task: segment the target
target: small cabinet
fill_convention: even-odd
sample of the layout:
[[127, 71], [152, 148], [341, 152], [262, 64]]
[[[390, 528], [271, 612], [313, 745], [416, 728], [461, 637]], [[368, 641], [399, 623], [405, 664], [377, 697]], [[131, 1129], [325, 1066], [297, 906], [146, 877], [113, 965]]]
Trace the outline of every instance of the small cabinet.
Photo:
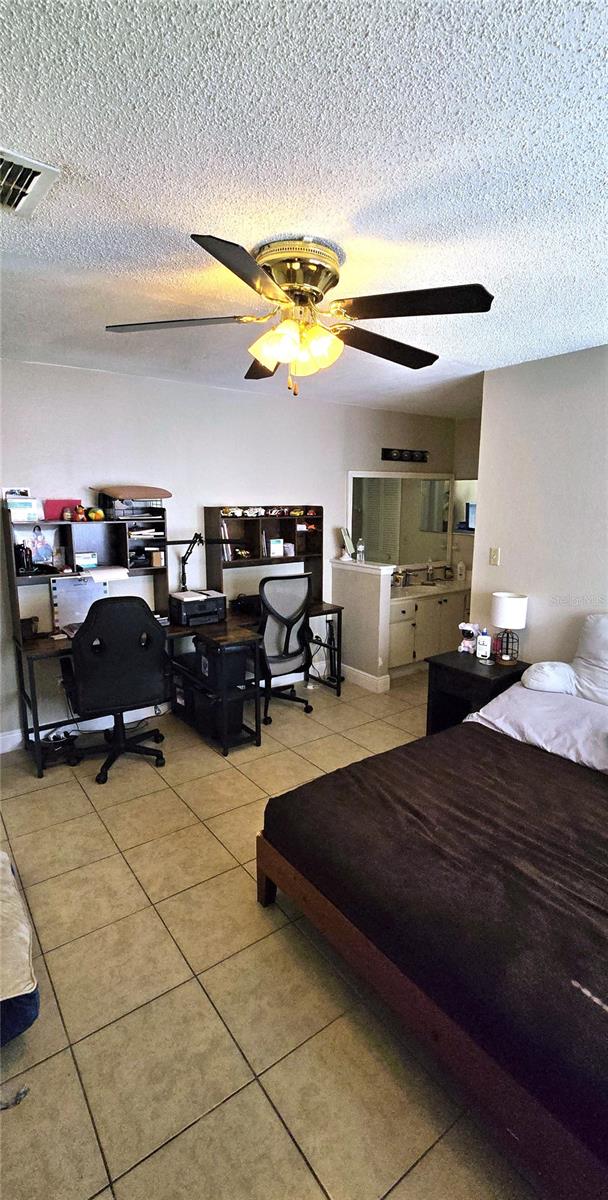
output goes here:
[[389, 664], [389, 669], [407, 665], [414, 660], [414, 650], [416, 603], [413, 599], [403, 598], [398, 598], [390, 601]]
[[455, 592], [441, 598], [440, 617], [440, 641], [439, 648], [435, 653], [445, 653], [457, 649], [461, 639], [461, 635], [458, 626], [464, 620], [466, 593], [462, 592]]
[[434, 594], [414, 599], [391, 599], [390, 616], [389, 669], [407, 665], [415, 661], [422, 661], [431, 656], [457, 649], [460, 640], [459, 623], [464, 621], [468, 592], [459, 591], [440, 595]]
[[389, 639], [389, 669], [409, 664], [414, 660], [414, 653], [415, 622], [409, 619], [391, 623]]
[[427, 657], [436, 653], [440, 641], [441, 631], [441, 620], [442, 598], [435, 595], [418, 599], [417, 604], [415, 639], [415, 657], [417, 661], [423, 661]]

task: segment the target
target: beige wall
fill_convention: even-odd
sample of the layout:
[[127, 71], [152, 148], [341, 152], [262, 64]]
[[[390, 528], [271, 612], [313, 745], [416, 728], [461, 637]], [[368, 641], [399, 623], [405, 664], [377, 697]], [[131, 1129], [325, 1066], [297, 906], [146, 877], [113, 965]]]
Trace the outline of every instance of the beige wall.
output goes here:
[[[265, 398], [263, 383], [250, 385], [251, 394], [130, 376], [5, 361], [3, 365], [3, 485], [27, 485], [34, 495], [89, 498], [101, 484], [132, 482], [168, 487], [174, 498], [167, 503], [171, 537], [184, 537], [203, 527], [203, 505], [223, 503], [316, 503], [325, 506], [325, 558], [329, 561], [338, 546], [339, 526], [346, 524], [347, 470], [383, 470], [380, 458], [382, 445], [423, 445], [429, 449], [429, 465], [421, 464], [421, 470], [452, 471], [454, 423], [449, 420], [307, 401], [305, 389], [297, 404], [287, 391], [279, 398]], [[9, 628], [4, 628], [2, 654], [4, 689], [2, 727], [6, 731], [18, 726]], [[197, 551], [191, 560], [189, 579], [193, 586], [204, 583], [203, 554]], [[331, 595], [330, 569], [325, 561], [325, 592]], [[172, 551], [174, 585], [178, 550]]]
[[477, 479], [478, 469], [481, 417], [456, 420], [454, 432], [454, 479]]
[[[529, 660], [571, 659], [584, 613], [608, 609], [608, 353], [606, 348], [597, 348], [490, 372], [485, 377], [480, 451], [477, 521], [473, 573], [472, 620], [487, 620], [492, 590], [518, 590], [529, 595], [528, 626], [522, 639], [522, 655]], [[490, 546], [501, 548], [501, 566], [490, 567], [488, 559]]]

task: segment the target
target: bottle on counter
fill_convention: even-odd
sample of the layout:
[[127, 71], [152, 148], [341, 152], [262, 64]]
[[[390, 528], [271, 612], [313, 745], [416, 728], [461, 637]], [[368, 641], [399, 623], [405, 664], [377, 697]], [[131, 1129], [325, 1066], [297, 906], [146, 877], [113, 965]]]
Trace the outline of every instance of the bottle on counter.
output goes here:
[[365, 545], [363, 539], [359, 538], [356, 545], [356, 561], [359, 563], [365, 563]]
[[492, 637], [488, 633], [487, 628], [484, 627], [477, 637], [476, 648], [476, 655], [478, 659], [487, 662], [491, 662], [492, 648]]
[[457, 581], [464, 582], [466, 577], [466, 567], [464, 561], [461, 560], [457, 563], [456, 572]]

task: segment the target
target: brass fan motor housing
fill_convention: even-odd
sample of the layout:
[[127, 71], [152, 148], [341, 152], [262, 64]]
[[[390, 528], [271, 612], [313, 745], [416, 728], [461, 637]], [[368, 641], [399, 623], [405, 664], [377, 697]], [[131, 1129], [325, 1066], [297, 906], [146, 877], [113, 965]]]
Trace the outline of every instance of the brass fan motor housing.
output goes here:
[[340, 271], [339, 253], [321, 239], [273, 239], [254, 248], [253, 255], [258, 263], [290, 297], [295, 303], [309, 301], [315, 304], [320, 303], [326, 293], [338, 283]]

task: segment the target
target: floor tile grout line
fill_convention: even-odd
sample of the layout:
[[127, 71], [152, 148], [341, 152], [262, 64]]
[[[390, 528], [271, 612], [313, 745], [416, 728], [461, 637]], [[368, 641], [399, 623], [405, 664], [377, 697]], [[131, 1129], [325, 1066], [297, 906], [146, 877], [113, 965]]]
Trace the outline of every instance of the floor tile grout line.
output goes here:
[[252, 1077], [245, 1082], [216, 1104], [192, 1120], [130, 1166], [115, 1176], [110, 1176], [110, 1182], [112, 1186], [117, 1182], [121, 1182], [129, 1175], [162, 1150], [223, 1106], [257, 1081]]
[[[98, 1146], [108, 1182], [111, 1179], [100, 1138], [94, 1120], [89, 1101], [74, 1054], [73, 1045], [61, 1007], [53, 979], [44, 954], [43, 960], [50, 985], [67, 1044], [58, 1051], [57, 1055], [66, 1051], [70, 1054], [71, 1061], [74, 1066]], [[30, 1068], [25, 1069], [29, 1070], [36, 1068], [41, 1063], [36, 1063]], [[56, 1055], [52, 1055], [40, 1061], [47, 1061]], [[107, 1184], [100, 1190], [104, 1190]]]
[[44, 878], [23, 885], [24, 891], [30, 890], [34, 887], [48, 882], [53, 879], [57, 879], [63, 875], [72, 873], [73, 871], [78, 870], [85, 866], [93, 865], [94, 863], [103, 861], [114, 856], [116, 852], [113, 850], [109, 853], [105, 853], [75, 867], [69, 867], [64, 871], [60, 871]]
[[[71, 820], [77, 820], [83, 817], [89, 816], [91, 812], [87, 812], [68, 817], [64, 817], [57, 821], [53, 821], [48, 824], [39, 827], [35, 829], [27, 830], [20, 833], [14, 833], [12, 836], [16, 838], [28, 836], [41, 832], [43, 832], [47, 829], [54, 828]], [[21, 800], [24, 798], [41, 796], [44, 791], [49, 789], [39, 789], [41, 790], [28, 793], [24, 793], [15, 799]], [[92, 812], [96, 811], [92, 802], [83, 790], [83, 794], [85, 799], [89, 805]], [[6, 818], [0, 808], [0, 813], [3, 817], [7, 840], [9, 836], [8, 826], [6, 824]]]
[[411, 1174], [414, 1170], [437, 1146], [443, 1139], [454, 1128], [464, 1115], [463, 1111], [459, 1111], [457, 1116], [454, 1119], [439, 1135], [416, 1159], [407, 1169], [389, 1188], [380, 1198], [380, 1200], [390, 1200], [390, 1196], [406, 1177]]
[[[193, 888], [217, 878], [233, 870], [242, 865], [236, 859], [234, 863], [227, 866], [202, 879], [198, 880], [191, 884], [167, 895], [150, 900], [150, 903], [155, 906], [162, 903], [166, 900], [170, 900]], [[141, 887], [143, 887], [137, 875], [136, 877]], [[132, 866], [130, 870], [135, 870]], [[191, 828], [190, 826], [185, 828]]]
[[84, 1084], [81, 1073], [72, 1044], [70, 1044], [69, 1051], [87, 1109], [94, 1133], [99, 1149], [108, 1182], [111, 1182], [111, 1175], [108, 1163], [100, 1135], [98, 1131], [90, 1102]]
[[116, 857], [116, 853], [122, 853], [117, 850], [100, 858], [92, 860], [74, 867], [70, 867], [56, 875], [52, 875], [47, 878], [28, 885], [23, 889], [27, 892], [33, 890], [33, 888], [44, 885], [51, 880], [59, 878], [65, 875], [70, 875], [79, 870], [83, 870], [100, 862], [105, 861], [110, 858]]
[[103, 1031], [118, 1023], [126, 1017], [140, 1011], [148, 1005], [168, 995], [196, 978], [196, 974], [191, 971], [188, 976], [160, 992], [152, 996], [99, 1026], [87, 1032], [76, 1038], [70, 1039], [68, 1034], [69, 1046], [74, 1048]]
[[[179, 797], [191, 810], [197, 816], [199, 821], [204, 824], [209, 820], [212, 820], [220, 816], [224, 816], [229, 812], [235, 812], [243, 808], [246, 808], [250, 804], [256, 803], [258, 801], [269, 798], [269, 794], [265, 790], [260, 788], [264, 793], [264, 795], [245, 801], [243, 803], [224, 810], [224, 809], [217, 813], [210, 814], [206, 817], [201, 817], [191, 806], [187, 800], [183, 799], [183, 797]], [[190, 782], [197, 782], [197, 780], [187, 781]], [[247, 781], [253, 783], [252, 779]], [[201, 779], [207, 778], [204, 775]], [[176, 791], [176, 795], [180, 795]], [[242, 777], [246, 778], [248, 777], [244, 776]], [[253, 784], [255, 786], [261, 786]]]
[[[183, 830], [191, 828], [201, 820], [193, 814], [194, 820], [189, 821], [187, 824], [179, 826], [175, 829], [160, 834], [156, 837], [148, 838], [142, 842], [139, 842], [120, 848], [120, 853], [125, 853], [134, 850], [139, 849], [144, 846], [160, 840], [165, 837], [171, 836], [172, 834], [182, 832]], [[103, 819], [100, 812], [99, 816], [110, 836], [114, 837], [109, 827]], [[159, 793], [150, 793], [151, 796]], [[101, 811], [103, 812], [109, 811], [105, 809]], [[145, 797], [140, 798], [145, 800]]]
[[88, 930], [56, 945], [44, 948], [40, 939], [40, 934], [37, 926], [36, 929], [38, 939], [41, 945], [42, 954], [47, 955], [80, 941], [92, 934], [108, 928], [120, 921], [144, 911], [148, 908], [154, 906], [146, 897], [146, 902], [129, 912]]
[[327, 1191], [320, 1178], [286, 1121], [269, 1094], [262, 1081], [259, 1077], [256, 1077], [256, 1081], [274, 1112], [317, 1183], [323, 1194], [328, 1200], [332, 1200], [331, 1194]]
[[261, 1082], [262, 1077], [267, 1074], [280, 1064], [284, 1062], [300, 1049], [358, 1007], [362, 1007], [358, 997], [353, 996], [353, 1003], [344, 1008], [341, 1012], [337, 1014], [318, 1029], [304, 1038], [298, 1043], [270, 1064], [260, 1069], [256, 1074], [256, 1079]]

